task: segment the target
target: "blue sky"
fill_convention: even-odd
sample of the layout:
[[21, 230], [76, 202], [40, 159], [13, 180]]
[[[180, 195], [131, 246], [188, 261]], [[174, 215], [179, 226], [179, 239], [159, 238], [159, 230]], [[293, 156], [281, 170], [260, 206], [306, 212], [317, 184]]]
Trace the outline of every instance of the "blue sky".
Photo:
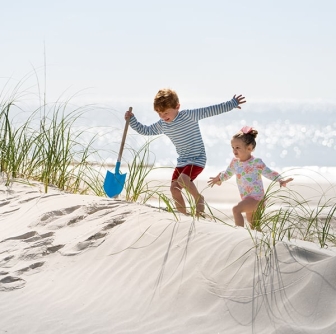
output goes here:
[[[94, 1], [78, 0], [47, 1], [43, 0], [13, 0], [2, 3], [0, 17], [1, 57], [0, 68], [0, 82], [2, 86], [10, 78], [11, 82], [16, 82], [35, 69], [39, 76], [40, 85], [44, 85], [44, 47], [46, 52], [47, 97], [55, 100], [65, 91], [74, 93], [84, 90], [82, 94], [85, 99], [112, 105], [120, 101], [128, 101], [131, 106], [146, 100], [150, 106], [157, 89], [168, 87], [175, 89], [184, 103], [207, 101], [215, 103], [230, 99], [235, 94], [243, 94], [250, 101], [325, 101], [336, 103], [336, 24], [335, 20], [336, 0], [288, 0], [276, 1], [176, 0], [165, 1], [143, 0], [98, 0]], [[34, 84], [35, 78], [28, 79]]]

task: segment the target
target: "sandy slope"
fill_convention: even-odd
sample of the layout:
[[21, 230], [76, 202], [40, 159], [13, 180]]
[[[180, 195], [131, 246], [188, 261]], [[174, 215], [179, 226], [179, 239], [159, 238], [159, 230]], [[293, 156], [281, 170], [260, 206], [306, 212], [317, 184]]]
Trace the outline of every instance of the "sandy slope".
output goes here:
[[9, 189], [0, 185], [0, 333], [196, 333], [278, 333], [318, 333], [331, 334], [336, 332], [336, 253], [334, 249], [320, 250], [317, 245], [303, 242], [280, 243], [270, 252], [265, 249], [255, 249], [253, 241], [246, 229], [232, 227], [206, 220], [193, 221], [190, 217], [182, 217], [178, 223], [171, 214], [148, 206], [92, 196], [65, 194], [53, 188], [48, 194], [41, 193], [39, 184], [31, 186], [16, 183]]

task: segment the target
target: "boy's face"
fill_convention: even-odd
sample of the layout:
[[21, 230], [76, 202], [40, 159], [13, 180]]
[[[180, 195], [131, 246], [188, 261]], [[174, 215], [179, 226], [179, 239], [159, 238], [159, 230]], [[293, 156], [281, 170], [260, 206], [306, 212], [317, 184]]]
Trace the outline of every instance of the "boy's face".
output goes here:
[[178, 104], [176, 108], [169, 108], [162, 112], [158, 112], [159, 117], [164, 121], [168, 123], [172, 122], [176, 117], [179, 111], [180, 105]]

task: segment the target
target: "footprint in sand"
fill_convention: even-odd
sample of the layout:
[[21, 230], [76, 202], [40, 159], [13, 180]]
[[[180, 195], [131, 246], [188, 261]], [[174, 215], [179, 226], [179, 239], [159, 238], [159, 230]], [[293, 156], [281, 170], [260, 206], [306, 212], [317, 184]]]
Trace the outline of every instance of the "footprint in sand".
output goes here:
[[28, 239], [38, 234], [36, 231], [31, 231], [29, 232], [28, 232], [18, 236], [12, 237], [7, 238], [1, 241], [0, 242], [0, 243], [10, 240], [23, 240]]
[[[28, 261], [48, 255], [54, 253], [65, 246], [61, 244], [55, 245], [52, 244], [54, 240], [54, 232], [48, 232], [40, 235], [37, 231], [31, 231], [17, 236], [7, 238], [1, 241], [0, 244], [2, 243], [4, 248], [4, 252], [8, 255], [1, 259], [0, 260], [0, 267], [7, 268], [13, 267], [15, 265], [21, 260]], [[16, 253], [14, 255], [10, 253]], [[1, 254], [1, 248], [0, 251]]]
[[47, 238], [49, 238], [53, 236], [54, 234], [54, 232], [49, 232], [42, 234], [41, 235], [36, 232], [35, 234], [30, 237], [25, 239], [24, 241], [28, 243], [37, 241], [42, 240], [46, 241], [45, 242], [45, 243], [49, 243], [49, 241], [47, 241]]
[[54, 252], [63, 247], [63, 245], [52, 245], [53, 239], [53, 238], [48, 237], [50, 238], [38, 239], [36, 240], [30, 244], [29, 245], [29, 246], [24, 248], [19, 257], [20, 260], [31, 260], [35, 259], [40, 258]]
[[56, 252], [65, 246], [62, 244], [58, 244], [60, 245], [55, 245], [48, 247], [47, 248], [45, 252], [43, 252], [44, 257], [45, 256]]
[[34, 225], [39, 225], [44, 226], [64, 216], [68, 215], [81, 208], [83, 206], [78, 205], [76, 206], [74, 206], [66, 208], [62, 210], [57, 210], [48, 212], [44, 214], [40, 217], [40, 222], [39, 222]]
[[86, 215], [83, 215], [76, 217], [70, 220], [67, 224], [69, 226], [76, 224], [81, 221], [83, 221], [86, 217]]
[[48, 225], [49, 229], [57, 229], [67, 226], [65, 225], [71, 226], [81, 222], [88, 218], [89, 219], [95, 219], [97, 215], [104, 216], [112, 210], [116, 205], [111, 205], [107, 204], [99, 205], [93, 204], [88, 206], [84, 205], [79, 205], [73, 206], [59, 210], [50, 211], [43, 214], [38, 221], [34, 225], [30, 225], [30, 227], [37, 226], [44, 226]]
[[0, 244], [4, 249], [3, 253], [8, 254], [0, 260], [0, 266], [2, 270], [0, 272], [0, 291], [9, 291], [25, 287], [26, 281], [19, 276], [23, 275], [31, 275], [40, 272], [46, 261], [38, 261], [25, 266], [17, 270], [16, 269], [12, 272], [5, 270], [8, 268], [17, 268], [22, 263], [19, 261], [31, 261], [37, 258], [41, 258], [53, 253], [54, 253], [65, 246], [61, 244], [57, 245], [52, 245], [54, 232], [48, 232], [40, 235], [37, 231], [32, 231], [16, 236], [7, 238], [1, 241]]
[[107, 231], [106, 233], [102, 232], [99, 232], [80, 242], [79, 242], [74, 246], [70, 247], [66, 247], [64, 250], [60, 251], [61, 254], [65, 256], [71, 256], [79, 254], [91, 247], [97, 247], [102, 244], [105, 240], [105, 236], [107, 235]]
[[112, 229], [112, 228], [125, 222], [127, 220], [120, 218], [121, 219], [116, 218], [118, 219], [112, 219], [112, 221], [107, 223], [104, 227], [103, 229], [104, 231], [107, 230]]
[[9, 255], [0, 260], [0, 267], [5, 268], [10, 268], [16, 264], [19, 260], [13, 255]]
[[23, 288], [26, 282], [25, 280], [18, 277], [8, 276], [3, 277], [5, 278], [0, 279], [0, 291], [11, 291], [17, 289]]
[[31, 274], [35, 273], [43, 266], [45, 262], [37, 262], [18, 270], [15, 273], [19, 275], [22, 275], [23, 273], [27, 274]]
[[10, 201], [6, 200], [1, 200], [0, 203], [0, 207], [11, 203]]
[[[97, 204], [92, 205], [88, 207], [87, 208], [87, 212], [90, 216], [91, 215], [104, 210], [110, 210], [107, 212], [111, 212], [111, 209], [119, 208], [120, 205], [119, 204], [111, 203], [107, 202], [107, 204], [101, 204], [103, 203]], [[104, 214], [106, 214], [105, 211]]]
[[[70, 245], [66, 246], [60, 253], [65, 256], [71, 256], [79, 254], [91, 247], [97, 247], [102, 244], [105, 240], [105, 236], [108, 234], [107, 230], [114, 228], [116, 226], [121, 224], [125, 222], [124, 216], [131, 213], [131, 211], [127, 212], [125, 212], [117, 218], [113, 218], [113, 219], [105, 222], [106, 224], [103, 228], [101, 232], [98, 232], [94, 234], [88, 238], [83, 241], [78, 242], [75, 246]], [[91, 213], [93, 212], [92, 210]]]
[[5, 268], [10, 268], [15, 266], [19, 262], [21, 257], [20, 253], [24, 248], [24, 244], [21, 243], [36, 237], [39, 234], [35, 231], [31, 231], [17, 236], [7, 238], [0, 241], [0, 253], [6, 254], [0, 261], [0, 267]]

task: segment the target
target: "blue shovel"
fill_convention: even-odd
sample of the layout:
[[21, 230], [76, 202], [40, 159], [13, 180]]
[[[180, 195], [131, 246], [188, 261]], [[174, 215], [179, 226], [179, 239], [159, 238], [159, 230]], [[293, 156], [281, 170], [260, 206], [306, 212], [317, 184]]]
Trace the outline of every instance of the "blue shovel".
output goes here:
[[[105, 192], [107, 196], [112, 198], [117, 196], [122, 192], [125, 182], [126, 176], [126, 172], [125, 174], [121, 174], [119, 168], [120, 170], [121, 159], [124, 146], [126, 138], [128, 128], [130, 120], [131, 119], [127, 117], [125, 125], [121, 144], [117, 161], [115, 168], [115, 173], [113, 173], [107, 170], [103, 186]], [[130, 107], [128, 111], [132, 111], [132, 107]]]

